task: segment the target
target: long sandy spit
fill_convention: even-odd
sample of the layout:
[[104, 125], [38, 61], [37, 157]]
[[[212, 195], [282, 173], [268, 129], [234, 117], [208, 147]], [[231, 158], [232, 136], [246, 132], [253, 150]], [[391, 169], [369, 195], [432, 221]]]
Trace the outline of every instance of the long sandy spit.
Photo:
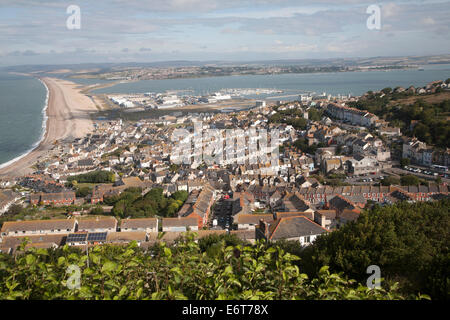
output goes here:
[[98, 110], [92, 99], [81, 93], [76, 84], [64, 80], [52, 78], [42, 78], [41, 80], [45, 83], [49, 91], [49, 99], [48, 99], [46, 132], [44, 137], [40, 144], [32, 151], [22, 158], [4, 168], [0, 169], [0, 178], [11, 177], [16, 177], [28, 174], [34, 171], [31, 167], [38, 161], [43, 160], [50, 150], [54, 147], [55, 143], [62, 140], [82, 137], [93, 130], [93, 123], [91, 119], [90, 114]]

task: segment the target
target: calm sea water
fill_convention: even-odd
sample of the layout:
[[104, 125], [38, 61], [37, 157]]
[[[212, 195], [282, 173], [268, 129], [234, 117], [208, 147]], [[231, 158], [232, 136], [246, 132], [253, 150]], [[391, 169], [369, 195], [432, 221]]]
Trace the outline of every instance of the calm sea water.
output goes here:
[[[190, 79], [150, 80], [119, 84], [114, 86], [93, 91], [93, 93], [113, 94], [118, 93], [140, 93], [153, 92], [160, 93], [172, 90], [189, 91], [193, 94], [198, 95], [213, 93], [222, 89], [243, 88], [263, 88], [284, 90], [282, 94], [276, 93], [275, 96], [281, 96], [306, 92], [325, 93], [335, 95], [342, 94], [360, 95], [370, 90], [378, 90], [388, 87], [402, 86], [407, 87], [411, 85], [422, 86], [434, 80], [444, 80], [450, 77], [450, 65], [429, 65], [423, 67], [423, 71], [415, 70], [404, 70], [334, 73], [310, 74], [257, 75], [251, 76], [232, 76]], [[259, 95], [247, 97], [251, 98], [267, 98], [271, 95]]]
[[0, 167], [4, 164], [26, 153], [35, 147], [40, 140], [44, 130], [43, 124], [44, 120], [44, 115], [43, 111], [45, 104], [47, 93], [45, 86], [38, 80], [34, 78], [4, 73], [0, 73]]

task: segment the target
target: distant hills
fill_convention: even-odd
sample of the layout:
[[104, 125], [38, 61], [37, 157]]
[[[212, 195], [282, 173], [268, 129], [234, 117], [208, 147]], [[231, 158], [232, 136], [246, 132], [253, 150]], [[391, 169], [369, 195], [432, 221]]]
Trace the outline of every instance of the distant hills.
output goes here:
[[247, 61], [222, 61], [218, 60], [204, 61], [189, 61], [185, 60], [165, 61], [146, 63], [139, 62], [123, 63], [96, 63], [49, 65], [32, 65], [12, 66], [1, 68], [0, 70], [9, 72], [36, 73], [43, 73], [54, 72], [60, 70], [64, 70], [70, 73], [94, 71], [98, 73], [102, 73], [120, 70], [130, 68], [160, 68], [175, 67], [230, 66], [312, 66], [316, 67], [327, 66], [354, 67], [377, 66], [405, 66], [435, 64], [450, 64], [450, 54], [444, 55], [422, 56], [377, 57], [367, 58], [344, 58], [322, 59], [307, 59], [275, 60]]

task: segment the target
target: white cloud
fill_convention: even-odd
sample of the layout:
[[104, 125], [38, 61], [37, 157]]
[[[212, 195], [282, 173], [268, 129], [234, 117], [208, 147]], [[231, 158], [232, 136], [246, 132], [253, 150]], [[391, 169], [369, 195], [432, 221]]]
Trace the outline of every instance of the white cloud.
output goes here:
[[433, 18], [429, 17], [425, 17], [427, 18], [424, 18], [421, 20], [422, 24], [427, 25], [435, 25], [436, 23], [436, 22]]

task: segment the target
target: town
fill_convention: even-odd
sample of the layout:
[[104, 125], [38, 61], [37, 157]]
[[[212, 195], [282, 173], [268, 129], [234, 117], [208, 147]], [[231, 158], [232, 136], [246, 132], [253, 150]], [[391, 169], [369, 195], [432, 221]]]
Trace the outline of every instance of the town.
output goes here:
[[[161, 241], [173, 243], [185, 232], [194, 231], [197, 239], [214, 234], [230, 234], [251, 243], [258, 241], [294, 240], [307, 247], [320, 235], [335, 230], [348, 222], [357, 220], [363, 209], [376, 205], [388, 205], [402, 201], [415, 202], [438, 200], [448, 196], [448, 168], [450, 160], [450, 149], [437, 148], [415, 138], [403, 135], [400, 129], [369, 111], [352, 107], [360, 98], [354, 97], [338, 99], [320, 96], [291, 102], [260, 103], [248, 110], [219, 113], [188, 113], [178, 112], [155, 119], [145, 119], [135, 122], [118, 119], [95, 121], [95, 132], [71, 141], [55, 141], [53, 149], [35, 165], [33, 174], [17, 177], [0, 177], [1, 252], [13, 254], [26, 237], [29, 241], [28, 247], [55, 248], [65, 245], [81, 247], [96, 244], [125, 244], [135, 240], [143, 249]], [[198, 127], [202, 133], [211, 130], [235, 130], [232, 139], [243, 139], [245, 143], [235, 145], [231, 155], [240, 161], [209, 162], [202, 153], [208, 148], [209, 139], [198, 139]], [[175, 131], [182, 129], [190, 143], [199, 145], [200, 153], [190, 155], [200, 161], [181, 161], [175, 154], [176, 142], [172, 138]], [[424, 96], [449, 90], [449, 81], [436, 81], [423, 88], [399, 88], [378, 92], [379, 96], [408, 92], [412, 96]], [[254, 130], [278, 133], [277, 162], [269, 155], [264, 163], [262, 155], [273, 152], [248, 134]], [[179, 103], [169, 99], [160, 102], [169, 105]]]

